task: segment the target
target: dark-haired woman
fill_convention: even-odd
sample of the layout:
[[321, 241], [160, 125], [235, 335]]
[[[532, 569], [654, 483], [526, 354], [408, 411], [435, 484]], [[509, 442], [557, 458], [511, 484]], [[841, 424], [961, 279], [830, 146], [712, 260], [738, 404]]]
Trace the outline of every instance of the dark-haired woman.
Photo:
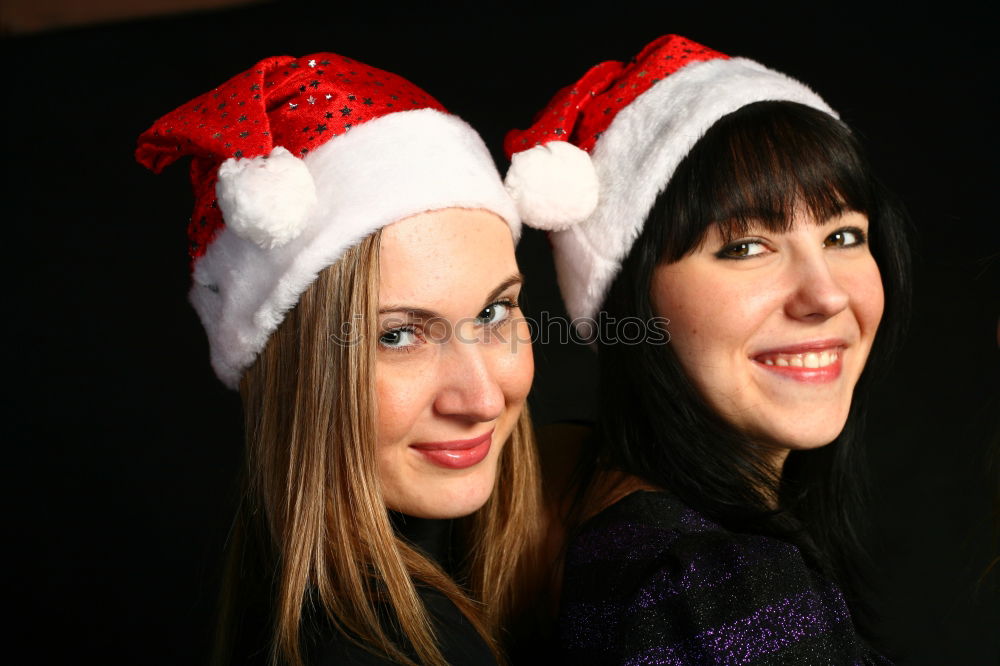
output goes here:
[[[858, 586], [859, 418], [871, 369], [865, 367], [897, 338], [906, 306], [908, 259], [901, 218], [876, 182], [853, 135], [821, 98], [798, 82], [746, 59], [731, 58], [675, 35], [654, 41], [629, 63], [603, 62], [557, 96], [532, 128], [509, 134], [506, 147], [513, 157], [508, 183], [527, 223], [550, 230], [561, 287], [569, 312], [599, 349], [602, 394], [599, 424], [583, 456], [579, 488], [572, 507], [559, 606], [559, 649], [576, 664], [878, 663], [884, 660], [867, 643], [854, 595]], [[624, 321], [649, 324], [650, 336], [637, 342]], [[652, 324], [659, 318], [669, 319], [667, 345]]]

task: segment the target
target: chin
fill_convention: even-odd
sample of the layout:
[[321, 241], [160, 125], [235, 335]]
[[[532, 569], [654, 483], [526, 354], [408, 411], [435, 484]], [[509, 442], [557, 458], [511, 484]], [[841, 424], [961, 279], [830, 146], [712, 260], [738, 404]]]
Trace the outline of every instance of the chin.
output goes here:
[[483, 501], [460, 506], [455, 506], [444, 509], [428, 510], [427, 515], [417, 516], [416, 517], [432, 518], [437, 519], [454, 519], [463, 518], [471, 515], [483, 507], [488, 499], [489, 495], [487, 494]]
[[793, 440], [777, 444], [778, 447], [790, 451], [807, 451], [822, 448], [832, 443], [836, 438], [839, 432], [831, 437], [824, 436], [815, 438], [797, 438]]
[[756, 439], [763, 442], [767, 442], [770, 447], [781, 450], [792, 451], [804, 451], [822, 448], [833, 442], [843, 430], [845, 422], [841, 422], [838, 427], [797, 428], [779, 432], [770, 431], [756, 433]]
[[461, 501], [423, 502], [418, 506], [396, 510], [416, 518], [439, 519], [452, 519], [465, 517], [474, 513], [484, 506], [490, 497], [490, 492], [486, 492]]
[[851, 400], [839, 396], [817, 397], [811, 400], [791, 402], [780, 406], [762, 400], [755, 403], [756, 409], [744, 409], [741, 415], [730, 415], [730, 423], [753, 439], [771, 448], [790, 450], [809, 450], [823, 447], [836, 440], [846, 425], [850, 411]]
[[476, 474], [457, 479], [428, 479], [424, 483], [416, 484], [405, 497], [395, 502], [387, 502], [389, 508], [417, 518], [438, 519], [451, 519], [464, 517], [474, 513], [484, 506], [492, 494], [496, 475], [495, 465], [481, 470], [476, 470]]

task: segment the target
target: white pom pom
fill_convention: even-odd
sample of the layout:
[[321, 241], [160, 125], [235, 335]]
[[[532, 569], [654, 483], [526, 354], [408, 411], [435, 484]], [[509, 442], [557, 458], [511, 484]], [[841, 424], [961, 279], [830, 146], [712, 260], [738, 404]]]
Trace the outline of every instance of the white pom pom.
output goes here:
[[589, 155], [584, 151], [565, 141], [552, 141], [514, 155], [505, 180], [505, 187], [514, 200], [525, 223], [539, 229], [557, 231], [571, 227], [589, 217], [598, 204], [598, 180]]
[[248, 159], [229, 158], [219, 168], [216, 195], [227, 227], [240, 236], [268, 250], [287, 244], [302, 232], [309, 215], [317, 200], [314, 181], [304, 162], [279, 145], [272, 150], [270, 156], [261, 156]]

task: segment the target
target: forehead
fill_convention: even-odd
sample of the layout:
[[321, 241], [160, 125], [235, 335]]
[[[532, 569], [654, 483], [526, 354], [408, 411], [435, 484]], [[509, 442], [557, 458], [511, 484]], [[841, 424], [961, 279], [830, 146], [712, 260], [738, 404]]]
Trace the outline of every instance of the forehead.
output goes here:
[[513, 240], [509, 226], [496, 214], [483, 210], [451, 208], [409, 217], [382, 229], [380, 250], [380, 307], [397, 304], [445, 311], [450, 307], [460, 307], [471, 301], [477, 307], [482, 305], [481, 300], [501, 281], [517, 270]]

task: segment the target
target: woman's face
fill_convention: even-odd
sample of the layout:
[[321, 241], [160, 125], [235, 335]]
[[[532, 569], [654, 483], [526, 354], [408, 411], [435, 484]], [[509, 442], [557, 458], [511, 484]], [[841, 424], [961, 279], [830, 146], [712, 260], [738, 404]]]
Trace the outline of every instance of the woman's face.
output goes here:
[[832, 441], [844, 427], [855, 387], [867, 359], [884, 308], [880, 273], [867, 244], [868, 220], [864, 214], [850, 212], [818, 223], [807, 213], [797, 213], [789, 232], [771, 232], [761, 227], [727, 244], [713, 224], [703, 244], [679, 261], [658, 267], [653, 275], [652, 298], [656, 313], [669, 319], [671, 342], [681, 364], [705, 399], [732, 424], [765, 445], [777, 448], [782, 463], [788, 450], [820, 447]]
[[379, 333], [376, 368], [379, 473], [387, 507], [416, 517], [449, 518], [467, 515], [482, 507], [492, 492], [501, 450], [512, 433], [534, 376], [529, 330], [517, 306], [521, 285], [511, 233], [505, 222], [491, 212], [453, 208], [412, 216], [383, 229], [380, 248]]

